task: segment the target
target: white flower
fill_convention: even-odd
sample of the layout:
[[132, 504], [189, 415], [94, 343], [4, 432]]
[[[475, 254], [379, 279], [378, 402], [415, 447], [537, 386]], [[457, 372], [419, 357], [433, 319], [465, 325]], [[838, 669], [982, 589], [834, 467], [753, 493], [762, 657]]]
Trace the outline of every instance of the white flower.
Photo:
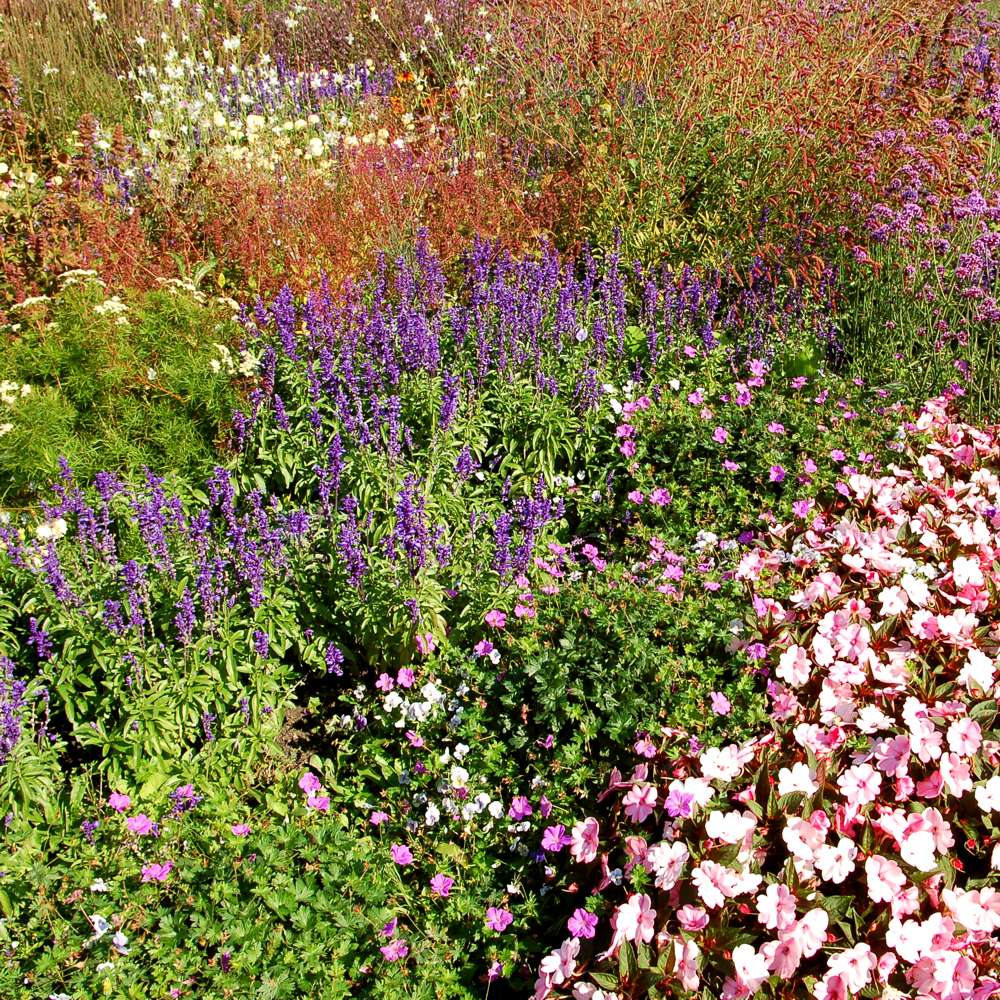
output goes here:
[[976, 787], [974, 792], [977, 804], [983, 812], [1000, 811], [1000, 776], [993, 776], [983, 785]]
[[94, 929], [94, 934], [93, 938], [96, 940], [101, 938], [109, 930], [110, 925], [106, 919], [100, 914], [94, 914], [89, 917], [91, 924]]
[[90, 891], [95, 892], [104, 893], [109, 891], [109, 888], [102, 878], [96, 878], [90, 886]]
[[810, 795], [814, 794], [818, 789], [818, 785], [815, 781], [815, 773], [804, 763], [798, 762], [790, 768], [781, 768], [778, 773], [778, 792], [779, 796], [800, 792]]
[[995, 669], [994, 663], [981, 650], [973, 648], [969, 651], [966, 664], [958, 676], [958, 680], [966, 685], [971, 694], [973, 683], [987, 695], [991, 692], [994, 683]]

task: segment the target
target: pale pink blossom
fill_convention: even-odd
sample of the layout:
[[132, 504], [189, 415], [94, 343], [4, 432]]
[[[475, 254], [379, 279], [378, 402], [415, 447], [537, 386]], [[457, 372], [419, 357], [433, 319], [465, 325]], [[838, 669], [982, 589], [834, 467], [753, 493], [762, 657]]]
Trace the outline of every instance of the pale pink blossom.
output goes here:
[[681, 841], [676, 841], [672, 843], [661, 841], [648, 850], [646, 857], [646, 862], [654, 874], [654, 883], [658, 888], [666, 891], [672, 888], [677, 883], [684, 865], [689, 857], [689, 852], [685, 844]]
[[576, 961], [580, 948], [580, 940], [574, 937], [563, 942], [559, 949], [551, 953], [542, 960], [540, 966], [540, 972], [548, 978], [550, 985], [560, 985], [572, 976], [576, 967]]
[[775, 675], [794, 687], [800, 687], [808, 681], [811, 671], [810, 663], [807, 650], [799, 645], [793, 644], [783, 652], [775, 669]]
[[868, 764], [862, 764], [846, 769], [839, 778], [837, 784], [848, 803], [860, 807], [874, 802], [878, 796], [881, 787], [882, 779], [880, 774]]
[[654, 786], [635, 784], [624, 797], [623, 803], [627, 817], [635, 823], [641, 823], [654, 811], [658, 795]]
[[802, 957], [801, 949], [797, 941], [791, 938], [781, 940], [769, 941], [761, 946], [761, 953], [767, 961], [767, 966], [770, 971], [782, 979], [790, 979], [799, 967]]
[[782, 796], [798, 792], [813, 796], [820, 788], [815, 780], [816, 775], [808, 765], [801, 762], [796, 762], [790, 768], [784, 767], [778, 771], [778, 795]]
[[758, 919], [764, 927], [781, 932], [785, 931], [795, 923], [796, 915], [796, 897], [786, 886], [780, 883], [771, 883], [764, 893], [756, 898]]
[[756, 818], [749, 812], [742, 813], [735, 810], [725, 813], [715, 810], [710, 813], [706, 823], [706, 833], [709, 838], [731, 844], [741, 843], [756, 827]]
[[701, 952], [695, 941], [690, 940], [674, 939], [674, 973], [684, 990], [689, 991], [697, 990], [700, 984], [699, 971], [699, 959]]
[[742, 944], [733, 950], [732, 955], [735, 977], [738, 984], [746, 989], [752, 994], [756, 993], [764, 982], [769, 978], [770, 974], [766, 957], [758, 952], [749, 944]]
[[599, 843], [599, 823], [594, 817], [589, 817], [578, 822], [572, 827], [570, 853], [577, 862], [585, 864], [596, 860]]
[[681, 927], [691, 932], [702, 930], [708, 923], [709, 917], [707, 911], [703, 908], [691, 904], [687, 904], [676, 911], [676, 916]]
[[906, 882], [906, 878], [898, 864], [891, 859], [878, 855], [874, 855], [865, 860], [865, 873], [870, 898], [875, 902], [889, 902], [902, 888]]
[[611, 921], [614, 932], [610, 952], [616, 953], [622, 942], [626, 940], [636, 943], [648, 943], [653, 938], [656, 913], [648, 894], [632, 894], [624, 905], [619, 906], [613, 915]]
[[857, 846], [849, 838], [840, 837], [836, 846], [823, 844], [817, 851], [815, 863], [824, 880], [837, 884], [842, 883], [855, 867], [854, 860], [857, 855]]

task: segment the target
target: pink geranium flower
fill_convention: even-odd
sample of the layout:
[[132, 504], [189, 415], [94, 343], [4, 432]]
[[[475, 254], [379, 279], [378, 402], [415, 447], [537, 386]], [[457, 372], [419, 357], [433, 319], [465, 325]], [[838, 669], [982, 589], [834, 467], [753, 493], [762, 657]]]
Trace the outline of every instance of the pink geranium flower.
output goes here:
[[164, 864], [156, 863], [144, 866], [141, 871], [143, 882], [162, 882], [166, 880], [174, 866], [172, 861], [166, 861]]
[[108, 798], [108, 804], [110, 808], [120, 813], [125, 811], [131, 807], [131, 797], [124, 793], [112, 792]]
[[393, 844], [390, 851], [393, 862], [400, 866], [405, 866], [413, 863], [413, 854], [407, 845], [403, 844]]
[[392, 962], [398, 961], [406, 957], [410, 951], [406, 939], [402, 938], [396, 938], [385, 945], [380, 947], [380, 951], [386, 960]]
[[319, 779], [312, 773], [307, 770], [300, 778], [298, 782], [299, 788], [307, 794], [314, 793], [321, 790], [322, 785]]
[[486, 910], [486, 926], [491, 930], [498, 933], [502, 933], [513, 921], [513, 914], [508, 910], [504, 908], [491, 906]]
[[452, 878], [444, 874], [438, 873], [433, 876], [430, 881], [430, 887], [433, 893], [440, 897], [448, 897], [454, 882]]
[[129, 832], [142, 836], [150, 834], [153, 830], [155, 825], [151, 819], [144, 814], [141, 813], [127, 818], [126, 825]]

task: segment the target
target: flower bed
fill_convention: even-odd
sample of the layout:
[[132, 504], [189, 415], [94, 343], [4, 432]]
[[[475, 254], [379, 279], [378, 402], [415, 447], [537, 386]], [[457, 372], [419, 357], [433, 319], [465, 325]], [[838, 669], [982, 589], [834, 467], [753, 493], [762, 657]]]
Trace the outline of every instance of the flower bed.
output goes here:
[[771, 730], [751, 742], [678, 755], [669, 753], [670, 730], [661, 752], [625, 777], [615, 772], [607, 793], [615, 803], [602, 821], [590, 815], [576, 823], [567, 838], [577, 884], [591, 884], [595, 898], [569, 921], [570, 937], [541, 963], [535, 996], [569, 993], [584, 1000], [691, 993], [734, 1000], [760, 993], [831, 1000], [854, 995], [985, 998], [1000, 992], [997, 963], [1000, 778], [1000, 744], [996, 727], [997, 569], [1000, 552], [1000, 448], [995, 431], [980, 431], [954, 420], [944, 398], [927, 403], [915, 423], [904, 426], [908, 460], [878, 478], [852, 474], [835, 504], [772, 530], [768, 541], [744, 555], [736, 574], [750, 589], [757, 633], [746, 640], [767, 646]]

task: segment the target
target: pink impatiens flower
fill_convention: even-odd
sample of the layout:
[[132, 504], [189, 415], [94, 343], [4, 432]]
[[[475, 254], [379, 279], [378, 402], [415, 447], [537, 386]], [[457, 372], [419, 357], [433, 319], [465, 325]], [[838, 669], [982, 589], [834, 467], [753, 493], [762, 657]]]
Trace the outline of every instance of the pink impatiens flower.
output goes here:
[[623, 941], [627, 940], [636, 944], [649, 942], [653, 938], [656, 916], [656, 912], [648, 895], [644, 893], [631, 895], [625, 904], [620, 905], [612, 917], [613, 937], [609, 953], [616, 953]]
[[838, 780], [838, 787], [850, 805], [858, 807], [874, 802], [878, 796], [881, 786], [882, 779], [880, 774], [868, 764], [862, 764], [846, 769]]
[[799, 687], [807, 682], [812, 672], [807, 650], [797, 644], [793, 644], [781, 654], [775, 674], [778, 678], [795, 687]]
[[854, 860], [857, 855], [857, 846], [849, 838], [840, 837], [836, 846], [824, 844], [816, 851], [815, 863], [824, 880], [833, 882], [837, 884], [842, 883], [855, 868]]
[[766, 957], [758, 952], [749, 944], [742, 944], [733, 950], [732, 957], [736, 982], [751, 994], [756, 993], [760, 987], [770, 976]]
[[765, 942], [761, 947], [761, 954], [765, 958], [768, 970], [783, 979], [790, 979], [797, 970], [801, 962], [802, 956], [801, 949], [797, 941], [792, 938], [787, 938], [778, 940]]
[[735, 893], [737, 878], [736, 873], [730, 869], [711, 860], [706, 860], [693, 869], [691, 874], [692, 882], [702, 902], [710, 909], [716, 909], [723, 906], [727, 897], [732, 897]]
[[898, 864], [891, 859], [878, 855], [873, 855], [865, 861], [865, 872], [869, 895], [874, 902], [889, 902], [897, 895], [906, 883], [906, 878]]
[[672, 889], [677, 882], [684, 866], [690, 855], [687, 847], [682, 841], [678, 840], [671, 843], [661, 841], [648, 850], [646, 854], [646, 863], [654, 874], [654, 884], [660, 889], [666, 891]]
[[829, 922], [829, 917], [826, 911], [820, 908], [814, 908], [808, 912], [797, 922], [785, 930], [783, 937], [787, 940], [794, 940], [800, 948], [803, 957], [810, 958], [821, 948], [826, 939], [826, 933]]
[[758, 919], [764, 927], [781, 932], [788, 930], [795, 923], [796, 915], [796, 897], [785, 885], [778, 883], [771, 883], [763, 894], [756, 898]]
[[580, 949], [580, 942], [578, 938], [573, 937], [563, 943], [558, 950], [551, 953], [543, 959], [540, 965], [540, 971], [547, 979], [550, 985], [560, 985], [572, 976], [576, 967], [576, 959]]
[[691, 904], [687, 904], [676, 911], [676, 916], [681, 927], [690, 932], [698, 931], [703, 929], [708, 925], [709, 919], [708, 912], [703, 908]]
[[599, 823], [594, 817], [589, 817], [576, 823], [571, 832], [571, 840], [570, 853], [577, 862], [585, 864], [596, 860], [599, 842]]
[[636, 823], [641, 823], [652, 813], [655, 807], [657, 798], [657, 792], [655, 787], [651, 785], [643, 785], [635, 784], [624, 797], [623, 802], [626, 814], [630, 820]]

